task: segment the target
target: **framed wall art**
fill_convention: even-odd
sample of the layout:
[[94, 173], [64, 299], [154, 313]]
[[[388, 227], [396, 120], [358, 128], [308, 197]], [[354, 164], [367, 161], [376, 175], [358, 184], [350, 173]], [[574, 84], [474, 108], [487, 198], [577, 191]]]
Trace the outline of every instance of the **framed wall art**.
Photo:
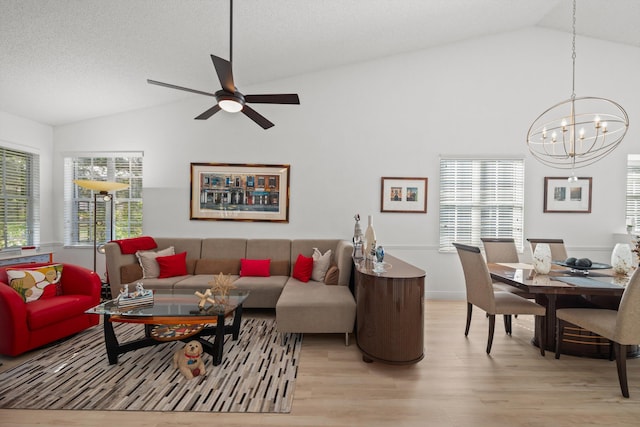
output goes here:
[[428, 178], [381, 177], [381, 212], [418, 213], [427, 213], [427, 190]]
[[580, 177], [574, 182], [570, 182], [567, 177], [544, 177], [544, 213], [591, 213], [592, 177]]
[[191, 177], [190, 220], [221, 220], [254, 221], [289, 222], [289, 195], [290, 165], [206, 163], [191, 163]]

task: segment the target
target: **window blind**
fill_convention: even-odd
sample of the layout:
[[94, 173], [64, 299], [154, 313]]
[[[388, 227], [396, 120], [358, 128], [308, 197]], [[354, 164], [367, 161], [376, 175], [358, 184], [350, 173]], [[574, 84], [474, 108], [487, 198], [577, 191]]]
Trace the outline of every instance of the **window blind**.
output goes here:
[[640, 155], [628, 155], [627, 166], [627, 178], [626, 201], [626, 219], [633, 219], [633, 227], [631, 231], [633, 234], [637, 235], [640, 228]]
[[80, 153], [66, 153], [64, 159], [64, 221], [65, 227], [63, 243], [67, 246], [93, 245], [93, 206], [94, 200], [93, 191], [75, 185], [73, 181], [77, 179], [111, 181], [126, 183], [130, 186], [125, 189], [112, 192], [114, 196], [114, 212], [110, 211], [108, 203], [101, 203], [99, 197], [96, 212], [97, 221], [96, 240], [103, 243], [111, 238], [111, 215], [115, 215], [113, 235], [115, 239], [134, 237], [142, 235], [143, 205], [142, 189], [143, 185], [143, 154], [139, 152], [82, 152]]
[[524, 159], [490, 159], [440, 158], [440, 242], [439, 247], [441, 252], [451, 252], [455, 250], [451, 243], [456, 242], [482, 247], [481, 237], [506, 237], [513, 238], [519, 251], [523, 251], [524, 189]]
[[40, 244], [40, 192], [39, 155], [6, 148], [0, 147], [0, 217], [2, 221], [2, 226], [0, 230], [0, 249], [12, 248], [26, 246], [36, 246]]

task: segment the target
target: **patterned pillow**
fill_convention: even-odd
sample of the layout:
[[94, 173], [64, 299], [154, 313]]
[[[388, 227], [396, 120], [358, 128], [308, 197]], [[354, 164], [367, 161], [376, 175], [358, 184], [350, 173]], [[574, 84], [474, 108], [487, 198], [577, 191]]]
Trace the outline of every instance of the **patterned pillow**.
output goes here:
[[138, 259], [143, 272], [143, 278], [157, 278], [160, 273], [160, 268], [156, 260], [157, 257], [162, 256], [175, 255], [174, 249], [173, 245], [165, 249], [157, 251], [137, 251], [136, 256]]
[[25, 302], [27, 303], [61, 294], [60, 281], [62, 274], [63, 266], [61, 263], [52, 265], [29, 268], [8, 268], [7, 271], [10, 286], [20, 294]]

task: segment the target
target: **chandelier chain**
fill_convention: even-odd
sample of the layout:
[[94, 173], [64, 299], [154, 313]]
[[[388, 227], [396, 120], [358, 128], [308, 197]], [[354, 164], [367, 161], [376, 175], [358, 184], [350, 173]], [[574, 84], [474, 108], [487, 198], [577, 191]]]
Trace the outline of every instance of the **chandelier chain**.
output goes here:
[[572, 32], [572, 90], [571, 99], [575, 99], [576, 94], [575, 93], [575, 75], [576, 53], [576, 0], [573, 0], [573, 9]]

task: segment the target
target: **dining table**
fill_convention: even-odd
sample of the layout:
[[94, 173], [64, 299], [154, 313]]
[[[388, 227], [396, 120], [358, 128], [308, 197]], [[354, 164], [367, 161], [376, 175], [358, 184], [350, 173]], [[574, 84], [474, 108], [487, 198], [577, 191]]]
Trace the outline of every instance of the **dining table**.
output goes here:
[[[543, 344], [546, 351], [555, 351], [556, 333], [556, 309], [570, 307], [593, 307], [617, 310], [622, 295], [632, 274], [617, 274], [610, 267], [605, 265], [600, 269], [577, 269], [562, 265], [554, 264], [548, 274], [538, 274], [529, 263], [487, 263], [492, 280], [512, 285], [533, 295], [536, 302], [547, 309], [544, 323], [546, 342], [540, 343], [538, 337], [543, 336], [536, 329], [533, 343], [538, 346]], [[562, 345], [562, 353], [576, 356], [602, 358], [610, 358], [610, 344], [608, 340], [582, 328], [572, 327], [566, 329]], [[628, 357], [638, 357], [639, 353], [637, 346], [630, 346]]]

